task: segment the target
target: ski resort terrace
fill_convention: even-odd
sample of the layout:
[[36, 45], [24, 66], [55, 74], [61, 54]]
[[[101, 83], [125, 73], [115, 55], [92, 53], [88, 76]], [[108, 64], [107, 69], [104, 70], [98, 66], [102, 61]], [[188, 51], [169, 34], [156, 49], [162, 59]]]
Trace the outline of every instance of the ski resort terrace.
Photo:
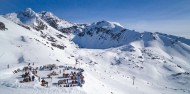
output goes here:
[[32, 64], [29, 63], [28, 66], [26, 66], [21, 69], [19, 68], [13, 71], [14, 75], [16, 75], [16, 76], [15, 80], [16, 78], [20, 83], [25, 84], [31, 84], [31, 85], [35, 83], [36, 85], [36, 83], [42, 86], [47, 87], [51, 86], [60, 87], [73, 87], [78, 86], [83, 87], [81, 86], [85, 83], [83, 74], [84, 70], [81, 68], [76, 68], [71, 66], [67, 66], [61, 65], [57, 66], [56, 64], [50, 64], [39, 66], [35, 66], [34, 63]]

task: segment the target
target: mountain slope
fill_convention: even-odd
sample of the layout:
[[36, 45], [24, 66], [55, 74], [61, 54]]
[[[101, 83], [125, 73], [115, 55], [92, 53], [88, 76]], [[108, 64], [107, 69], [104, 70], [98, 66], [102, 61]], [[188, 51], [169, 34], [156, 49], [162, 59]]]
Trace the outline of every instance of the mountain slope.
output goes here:
[[[61, 32], [44, 20], [37, 14], [33, 16], [42, 22], [48, 27], [45, 29], [36, 30], [35, 27], [39, 25], [33, 26], [35, 22], [29, 18], [26, 19], [32, 24], [28, 24], [16, 15], [13, 19], [13, 22], [4, 18], [6, 16], [0, 16], [0, 22], [4, 23], [7, 30], [0, 30], [0, 78], [0, 90], [7, 94], [15, 93], [16, 94], [24, 93], [31, 94], [63, 94], [61, 93], [70, 94], [142, 94], [190, 94], [190, 62], [189, 64], [190, 52], [189, 39], [187, 39], [175, 36], [158, 33], [145, 32], [141, 33], [131, 30], [126, 29], [118, 23], [106, 21], [102, 21], [87, 25], [73, 29], [74, 26], [68, 27], [72, 32], [68, 34]], [[40, 86], [40, 83], [35, 82], [26, 84], [24, 83], [19, 83], [19, 74], [13, 74], [12, 71], [18, 68], [21, 68], [34, 62], [36, 66], [42, 66], [46, 64], [69, 65], [84, 69], [85, 83], [82, 87], [71, 87], [67, 88], [54, 86], [52, 82], [49, 80], [50, 85], [48, 88]], [[9, 64], [11, 68], [7, 69], [7, 64]], [[133, 84], [133, 78], [135, 78], [134, 85]], [[30, 29], [26, 29], [27, 25]]]
[[165, 34], [157, 33], [145, 32], [141, 33], [133, 30], [129, 30], [125, 28], [120, 25], [116, 24], [112, 22], [104, 21], [99, 21], [101, 22], [94, 23], [86, 27], [83, 31], [78, 33], [73, 39], [74, 42], [80, 46], [78, 47], [87, 48], [93, 48], [91, 49], [97, 48], [102, 49], [121, 46], [123, 45], [130, 44], [134, 42], [141, 42], [141, 47], [146, 47], [151, 46], [151, 42], [155, 42], [154, 41], [161, 45], [168, 46], [172, 46], [176, 44], [176, 46], [179, 42], [188, 45], [190, 45], [189, 40], [190, 42], [190, 39], [181, 38], [176, 36], [173, 36]]

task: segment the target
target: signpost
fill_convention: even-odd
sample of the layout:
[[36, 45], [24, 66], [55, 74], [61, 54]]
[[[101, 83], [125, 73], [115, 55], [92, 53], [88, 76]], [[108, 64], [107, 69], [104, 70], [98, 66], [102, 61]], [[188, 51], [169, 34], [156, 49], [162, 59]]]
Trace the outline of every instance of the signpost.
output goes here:
[[134, 84], [135, 76], [132, 77], [133, 81], [133, 86]]

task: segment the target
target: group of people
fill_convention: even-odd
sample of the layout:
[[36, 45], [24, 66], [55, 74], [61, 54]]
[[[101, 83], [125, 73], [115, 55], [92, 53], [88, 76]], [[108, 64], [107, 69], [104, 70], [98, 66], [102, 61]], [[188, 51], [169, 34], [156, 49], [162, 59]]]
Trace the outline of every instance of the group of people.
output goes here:
[[[64, 84], [63, 87], [71, 87], [78, 86], [76, 84]], [[61, 87], [62, 87], [62, 85], [58, 85]]]
[[70, 75], [69, 73], [63, 73], [63, 78], [66, 78], [63, 80], [59, 80], [58, 83], [58, 87], [59, 85], [62, 86], [59, 84], [64, 84], [65, 87], [70, 87], [75, 86], [79, 85], [77, 86], [82, 86], [82, 85], [84, 82], [84, 77], [81, 71], [77, 72], [79, 73], [73, 72], [71, 71]]
[[47, 70], [52, 70], [57, 68], [58, 67], [54, 64], [50, 64], [46, 65], [40, 66], [40, 70], [49, 69]]
[[[25, 73], [21, 75], [23, 79], [24, 80], [20, 81], [21, 83], [24, 82], [29, 82], [34, 81], [36, 76], [37, 76], [37, 69], [34, 69], [29, 62], [28, 66], [24, 67], [23, 70]], [[34, 64], [35, 63], [31, 64], [34, 65]]]
[[70, 66], [65, 66], [65, 70], [71, 70], [69, 69], [77, 70], [81, 72], [83, 72], [85, 70], [81, 68], [77, 68]]
[[21, 71], [20, 68], [17, 69], [13, 71], [14, 74], [20, 72]]
[[30, 82], [35, 80], [35, 76], [30, 74], [30, 72], [24, 72], [26, 73], [21, 75], [23, 79], [24, 80], [20, 82]]
[[[42, 66], [40, 66], [38, 70], [38, 68], [37, 66], [35, 69], [32, 65], [31, 67], [32, 64], [29, 63], [28, 66], [24, 67], [22, 71], [24, 71], [24, 74], [21, 75], [23, 79], [24, 80], [20, 81], [21, 83], [26, 82], [36, 81], [35, 80], [35, 79], [37, 76], [40, 83], [41, 81], [41, 86], [48, 86], [48, 82], [43, 79], [42, 77], [42, 81], [40, 77], [40, 76], [37, 75], [38, 71], [39, 70], [46, 69], [50, 70], [51, 72], [51, 73], [47, 75], [49, 79], [50, 77], [52, 81], [52, 76], [55, 76], [59, 74], [62, 74], [62, 78], [64, 78], [63, 80], [59, 80], [58, 82], [58, 86], [63, 87], [67, 87], [82, 86], [82, 84], [84, 84], [85, 80], [84, 82], [84, 77], [82, 73], [84, 70], [81, 68], [77, 68], [69, 66], [65, 66], [59, 67], [61, 66], [57, 66], [54, 64], [50, 64]], [[62, 68], [57, 72], [53, 69], [59, 69], [57, 68]], [[65, 72], [68, 70], [73, 70], [69, 73]]]

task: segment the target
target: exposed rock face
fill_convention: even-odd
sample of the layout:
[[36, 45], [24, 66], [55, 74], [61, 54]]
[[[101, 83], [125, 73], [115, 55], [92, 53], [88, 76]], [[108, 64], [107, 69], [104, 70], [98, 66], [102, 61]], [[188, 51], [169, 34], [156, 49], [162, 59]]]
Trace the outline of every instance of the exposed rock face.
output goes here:
[[43, 11], [39, 13], [38, 14], [41, 19], [42, 19], [52, 27], [62, 32], [63, 33], [70, 34], [74, 32], [78, 32], [84, 28], [85, 27], [87, 26], [84, 24], [80, 24], [72, 23], [68, 21], [62, 19], [56, 16], [52, 13], [50, 12]]
[[0, 30], [6, 30], [8, 28], [6, 28], [4, 23], [2, 22], [0, 22]]
[[30, 27], [38, 31], [47, 29], [48, 28], [46, 23], [39, 17], [39, 15], [30, 8], [28, 8], [20, 12], [14, 13], [9, 13], [3, 16], [6, 18], [12, 21], [25, 28], [30, 30]]
[[39, 13], [40, 17], [44, 20], [51, 26], [56, 29], [58, 29], [58, 22], [61, 20], [59, 18], [55, 17], [54, 16], [52, 13], [43, 11]]
[[48, 28], [46, 24], [45, 24], [41, 21], [40, 20], [36, 20], [37, 25], [32, 28], [36, 29], [38, 31], [43, 30]]

